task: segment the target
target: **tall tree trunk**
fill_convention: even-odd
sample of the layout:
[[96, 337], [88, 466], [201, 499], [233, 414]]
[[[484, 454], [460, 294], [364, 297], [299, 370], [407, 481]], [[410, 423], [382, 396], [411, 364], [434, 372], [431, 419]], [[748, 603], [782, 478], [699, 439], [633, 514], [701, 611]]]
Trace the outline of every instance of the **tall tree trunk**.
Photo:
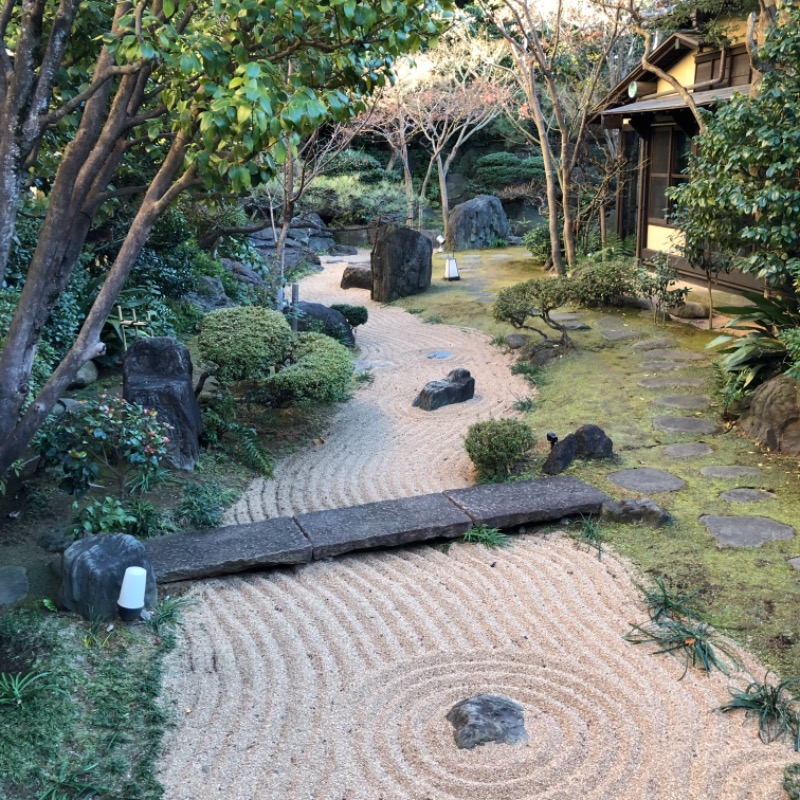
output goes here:
[[447, 176], [448, 168], [447, 163], [442, 161], [441, 154], [437, 155], [437, 167], [441, 209], [442, 216], [443, 234], [447, 241], [449, 233], [449, 194], [447, 186]]

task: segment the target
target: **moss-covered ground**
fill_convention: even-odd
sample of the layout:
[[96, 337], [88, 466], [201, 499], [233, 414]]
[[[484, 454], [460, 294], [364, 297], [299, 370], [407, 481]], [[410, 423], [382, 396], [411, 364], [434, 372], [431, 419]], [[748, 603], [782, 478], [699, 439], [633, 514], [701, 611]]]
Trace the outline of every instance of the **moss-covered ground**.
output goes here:
[[[703, 437], [663, 434], [652, 427], [653, 416], [691, 414], [652, 405], [658, 394], [709, 394], [713, 406], [701, 415], [721, 420], [721, 408], [714, 403], [713, 354], [704, 349], [714, 335], [680, 323], [655, 324], [648, 311], [563, 309], [579, 311], [592, 330], [571, 334], [577, 349], [534, 375], [533, 406], [523, 417], [537, 433], [539, 457], [546, 457], [545, 432], [552, 431], [562, 437], [584, 423], [598, 424], [614, 438], [616, 457], [613, 462], [577, 462], [567, 471], [617, 498], [638, 496], [611, 483], [607, 476], [615, 470], [639, 467], [660, 467], [685, 480], [687, 487], [677, 492], [654, 493], [650, 497], [675, 517], [675, 525], [654, 531], [640, 526], [603, 524], [603, 538], [647, 574], [661, 575], [681, 590], [696, 591], [707, 619], [753, 650], [771, 667], [785, 674], [800, 674], [800, 574], [787, 560], [800, 555], [800, 536], [751, 548], [720, 548], [698, 519], [705, 514], [736, 515], [757, 514], [800, 528], [800, 467], [796, 460], [765, 453], [731, 426], [719, 435]], [[397, 302], [426, 319], [481, 329], [497, 340], [512, 329], [494, 322], [489, 314], [492, 298], [500, 288], [542, 273], [520, 247], [506, 250], [459, 254], [460, 282], [439, 281], [444, 256], [435, 256], [433, 287], [424, 293]], [[648, 354], [631, 349], [629, 341], [608, 342], [599, 335], [597, 321], [614, 316], [616, 326], [637, 332], [639, 338], [667, 337], [676, 341], [679, 348], [709, 355], [709, 362], [680, 371], [681, 376], [704, 378], [705, 388], [650, 391], [636, 385], [643, 377], [663, 377], [674, 373], [643, 370]], [[702, 458], [674, 459], [665, 455], [663, 445], [700, 440], [710, 443], [715, 452]], [[763, 473], [753, 477], [717, 480], [701, 475], [702, 466], [730, 465], [759, 466]], [[759, 503], [735, 504], [719, 497], [724, 490], [744, 486], [774, 491], [775, 498]]]

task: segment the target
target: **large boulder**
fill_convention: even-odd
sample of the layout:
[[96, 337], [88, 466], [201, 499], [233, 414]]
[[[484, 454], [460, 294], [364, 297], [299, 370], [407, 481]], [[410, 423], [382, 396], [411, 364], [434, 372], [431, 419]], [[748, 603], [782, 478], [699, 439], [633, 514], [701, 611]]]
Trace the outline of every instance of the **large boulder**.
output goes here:
[[753, 438], [762, 446], [774, 452], [778, 452], [793, 456], [800, 456], [800, 383], [786, 376], [779, 376], [766, 382], [756, 389], [743, 403], [742, 412], [739, 422], [740, 429]]
[[582, 458], [587, 459], [604, 459], [613, 457], [613, 442], [600, 427], [592, 424], [582, 425], [574, 434], [579, 446], [577, 455]]
[[413, 402], [413, 406], [430, 411], [449, 404], [464, 402], [474, 397], [475, 381], [467, 369], [458, 368], [451, 371], [445, 379], [428, 382]]
[[376, 241], [371, 256], [372, 279], [371, 298], [378, 302], [389, 302], [397, 298], [420, 293], [426, 290], [431, 284], [433, 247], [429, 239], [422, 234], [405, 227], [389, 225], [379, 229]]
[[355, 288], [365, 289], [371, 291], [372, 287], [372, 270], [369, 265], [356, 264], [345, 267], [340, 284], [340, 288], [344, 289]]
[[507, 240], [511, 234], [509, 223], [499, 198], [489, 195], [479, 195], [471, 200], [456, 206], [451, 211], [448, 222], [448, 233], [446, 247], [452, 251], [479, 249], [493, 246], [497, 240]]
[[69, 388], [72, 389], [84, 388], [96, 382], [99, 376], [98, 370], [93, 361], [89, 360], [82, 365], [71, 382]]
[[197, 280], [198, 287], [197, 291], [187, 293], [183, 299], [197, 307], [200, 311], [207, 313], [220, 308], [231, 307], [236, 304], [226, 295], [223, 284], [219, 278], [208, 276], [200, 276]]
[[220, 261], [226, 271], [239, 281], [246, 284], [259, 287], [265, 283], [262, 277], [250, 267], [239, 261], [227, 258], [221, 258]]
[[89, 620], [109, 621], [117, 618], [117, 602], [125, 571], [128, 567], [137, 566], [144, 568], [147, 573], [145, 597], [145, 607], [152, 607], [156, 601], [156, 578], [142, 543], [134, 537], [126, 534], [103, 533], [78, 540], [63, 553], [62, 583], [58, 595], [58, 606], [77, 613]]
[[123, 396], [128, 402], [137, 403], [157, 411], [159, 421], [171, 426], [167, 460], [175, 469], [192, 470], [199, 455], [199, 439], [202, 428], [200, 408], [193, 387], [191, 358], [188, 349], [172, 337], [150, 337], [137, 340], [126, 352], [123, 361]]
[[342, 342], [346, 346], [355, 347], [355, 338], [347, 320], [341, 312], [318, 303], [300, 301], [284, 310], [287, 315], [291, 315], [293, 311], [297, 314], [297, 331], [313, 331], [323, 333]]

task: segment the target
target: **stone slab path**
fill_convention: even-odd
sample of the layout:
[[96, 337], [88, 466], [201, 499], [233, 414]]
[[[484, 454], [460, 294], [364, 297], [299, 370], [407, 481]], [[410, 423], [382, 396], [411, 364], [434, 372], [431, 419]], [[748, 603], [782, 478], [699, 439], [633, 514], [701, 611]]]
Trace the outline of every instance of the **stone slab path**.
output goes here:
[[790, 526], [779, 523], [766, 517], [758, 516], [734, 516], [706, 515], [699, 518], [719, 544], [732, 547], [755, 547], [770, 541], [792, 539], [795, 534], [794, 529]]
[[643, 493], [656, 492], [670, 492], [677, 491], [685, 487], [686, 482], [663, 469], [647, 468], [635, 468], [614, 472], [607, 477], [610, 481], [624, 488]]

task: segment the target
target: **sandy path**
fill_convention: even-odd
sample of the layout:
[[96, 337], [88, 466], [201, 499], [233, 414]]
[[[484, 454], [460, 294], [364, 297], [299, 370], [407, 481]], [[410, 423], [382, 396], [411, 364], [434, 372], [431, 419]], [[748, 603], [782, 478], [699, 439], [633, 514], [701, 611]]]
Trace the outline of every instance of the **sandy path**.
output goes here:
[[[241, 499], [227, 512], [225, 524], [245, 523], [266, 518], [417, 495], [470, 485], [473, 481], [472, 467], [462, 444], [468, 426], [478, 420], [514, 414], [511, 407], [515, 399], [531, 395], [531, 388], [523, 379], [509, 374], [510, 358], [489, 344], [486, 336], [474, 330], [427, 323], [401, 309], [374, 304], [365, 290], [340, 290], [339, 285], [345, 260], [328, 261], [323, 272], [302, 280], [301, 298], [313, 302], [364, 305], [369, 309], [369, 322], [356, 330], [359, 365], [370, 368], [375, 381], [358, 389], [351, 400], [337, 408], [322, 445], [309, 444], [278, 463], [274, 480], [257, 479]], [[411, 407], [414, 398], [427, 381], [443, 377], [456, 366], [470, 370], [476, 380], [476, 396], [468, 403], [453, 405], [430, 412]], [[450, 353], [446, 359], [427, 358], [431, 353]]]
[[[166, 800], [636, 800], [779, 800], [782, 768], [795, 757], [788, 745], [761, 745], [752, 722], [713, 711], [728, 695], [728, 679], [691, 672], [680, 682], [683, 663], [622, 640], [631, 623], [646, 617], [624, 564], [609, 553], [601, 562], [558, 535], [548, 538], [520, 535], [506, 551], [454, 544], [448, 554], [429, 546], [360, 554], [279, 571], [200, 582], [192, 592], [201, 603], [189, 609], [165, 679], [164, 697], [178, 724], [167, 733], [160, 773]], [[514, 397], [528, 394], [527, 386], [509, 376], [505, 359], [476, 332], [423, 323], [411, 314], [368, 303], [371, 321], [358, 333], [362, 359], [374, 364], [375, 381], [337, 411], [323, 445], [305, 448], [279, 464], [275, 481], [258, 481], [229, 517], [230, 522], [422, 493], [470, 484], [472, 475], [461, 442], [467, 426], [476, 419], [505, 414]], [[488, 745], [468, 752], [457, 749], [445, 714], [457, 701], [481, 692], [506, 694], [524, 706], [529, 746]], [[462, 365], [477, 375], [478, 399], [428, 414], [409, 405], [420, 385]], [[339, 267], [303, 282], [304, 298], [341, 303]], [[426, 359], [429, 351], [452, 351], [447, 361]], [[362, 304], [364, 292], [349, 292], [345, 301]], [[752, 674], [763, 676], [763, 669], [750, 659]]]

